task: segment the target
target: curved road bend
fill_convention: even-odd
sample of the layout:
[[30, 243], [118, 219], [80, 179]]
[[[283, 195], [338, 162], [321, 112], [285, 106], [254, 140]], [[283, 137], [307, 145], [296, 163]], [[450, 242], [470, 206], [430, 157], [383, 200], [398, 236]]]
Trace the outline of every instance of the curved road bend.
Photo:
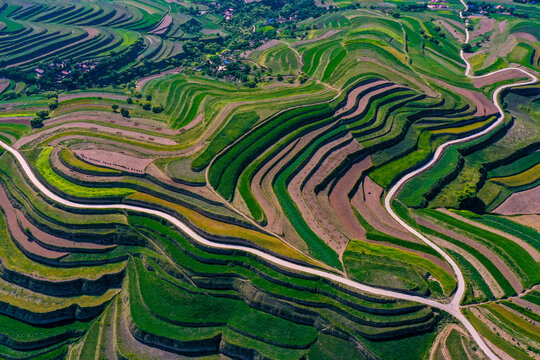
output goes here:
[[[458, 279], [457, 291], [449, 305], [454, 311], [450, 313], [460, 320], [487, 356], [493, 360], [498, 358], [491, 350], [461, 312], [461, 308], [460, 304], [465, 292], [466, 284], [462, 272], [454, 260], [441, 248], [408, 224], [395, 213], [391, 206], [391, 201], [405, 183], [433, 166], [441, 157], [446, 149], [453, 145], [463, 143], [480, 137], [490, 132], [500, 125], [504, 119], [504, 113], [498, 97], [502, 90], [515, 86], [532, 84], [539, 81], [534, 75], [520, 68], [511, 67], [495, 71], [482, 76], [474, 76], [470, 74], [471, 70], [471, 64], [465, 59], [463, 50], [460, 50], [460, 56], [466, 65], [465, 75], [469, 78], [480, 78], [510, 70], [518, 70], [531, 79], [528, 81], [500, 86], [493, 93], [492, 100], [499, 113], [497, 120], [487, 128], [479, 132], [466, 137], [449, 141], [439, 146], [436, 150], [431, 160], [421, 167], [407, 174], [399, 180], [388, 192], [384, 200], [384, 205], [389, 214], [402, 226], [415, 236], [442, 255], [445, 260], [450, 264]], [[469, 30], [465, 28], [466, 36], [465, 43], [469, 43], [470, 35]], [[464, 0], [460, 0], [467, 11], [468, 7]], [[466, 19], [461, 12], [459, 18]]]
[[[87, 204], [74, 202], [63, 198], [59, 196], [50, 190], [38, 179], [25, 159], [18, 151], [2, 141], [0, 141], [0, 146], [13, 155], [30, 181], [38, 190], [43, 195], [58, 203], [72, 208], [93, 209], [99, 210], [106, 209], [112, 209], [125, 210], [147, 214], [159, 217], [168, 221], [190, 237], [201, 244], [211, 247], [221, 249], [241, 251], [255, 255], [267, 261], [288, 269], [306, 273], [324, 278], [364, 292], [396, 299], [417, 302], [445, 311], [460, 320], [471, 333], [479, 345], [483, 344], [482, 348], [489, 350], [473, 327], [463, 315], [458, 307], [448, 304], [441, 303], [431, 299], [378, 288], [366, 285], [326, 271], [297, 264], [256, 249], [245, 246], [226, 244], [213, 241], [205, 238], [197, 233], [179, 219], [162, 211], [143, 207], [123, 204]], [[494, 354], [490, 359], [497, 359]]]
[[416, 302], [442, 310], [450, 314], [459, 320], [471, 334], [473, 338], [490, 359], [494, 360], [498, 358], [485, 343], [477, 331], [462, 313], [459, 304], [464, 291], [464, 280], [460, 270], [452, 259], [440, 248], [407, 224], [394, 213], [390, 206], [390, 200], [404, 183], [431, 166], [440, 158], [444, 150], [449, 146], [467, 141], [483, 135], [490, 131], [503, 121], [502, 109], [498, 102], [497, 95], [505, 88], [512, 86], [532, 83], [537, 80], [534, 76], [518, 68], [531, 78], [531, 82], [502, 86], [494, 92], [494, 101], [501, 115], [495, 124], [478, 133], [458, 140], [454, 140], [442, 145], [437, 149], [433, 158], [429, 163], [404, 177], [392, 188], [385, 199], [385, 205], [390, 214], [401, 224], [413, 234], [418, 237], [443, 255], [457, 272], [458, 276], [458, 290], [451, 303], [447, 304], [426, 298], [378, 288], [366, 285], [326, 271], [297, 264], [256, 249], [245, 246], [226, 244], [213, 241], [205, 238], [197, 233], [179, 219], [162, 211], [144, 207], [122, 204], [87, 204], [74, 202], [63, 198], [54, 193], [40, 182], [23, 156], [16, 150], [0, 140], [0, 145], [15, 158], [30, 181], [43, 195], [54, 201], [69, 207], [88, 209], [112, 209], [125, 210], [143, 213], [163, 218], [171, 223], [197, 242], [206, 246], [220, 249], [241, 251], [252, 254], [284, 268], [317, 276], [336, 282], [357, 290], [364, 292], [396, 299]]

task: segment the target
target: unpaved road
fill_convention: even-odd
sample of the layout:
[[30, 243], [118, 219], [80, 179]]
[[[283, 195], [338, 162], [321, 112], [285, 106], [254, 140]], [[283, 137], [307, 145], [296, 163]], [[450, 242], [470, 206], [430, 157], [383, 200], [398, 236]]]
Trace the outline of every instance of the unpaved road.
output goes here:
[[[488, 133], [502, 123], [504, 116], [501, 106], [498, 101], [498, 95], [502, 90], [511, 86], [531, 84], [537, 81], [536, 77], [522, 69], [517, 69], [530, 78], [528, 82], [500, 86], [493, 94], [493, 101], [499, 112], [500, 116], [491, 126], [475, 134], [463, 138], [450, 141], [439, 146], [430, 162], [418, 169], [407, 174], [392, 187], [385, 198], [384, 204], [386, 209], [393, 218], [412, 234], [420, 239], [437, 251], [445, 258], [454, 270], [458, 278], [458, 285], [457, 290], [450, 304], [446, 304], [430, 299], [378, 288], [356, 282], [334, 273], [298, 264], [270, 254], [263, 251], [246, 246], [226, 244], [210, 240], [200, 235], [177, 218], [164, 212], [158, 210], [137, 206], [121, 204], [87, 204], [70, 201], [54, 193], [41, 183], [24, 158], [18, 151], [0, 140], [0, 146], [15, 158], [30, 181], [40, 192], [44, 196], [65, 206], [82, 209], [116, 209], [143, 213], [159, 217], [169, 222], [196, 241], [206, 246], [221, 249], [242, 251], [251, 254], [282, 267], [298, 272], [302, 272], [321, 277], [360, 291], [391, 298], [421, 303], [447, 312], [460, 321], [487, 356], [492, 360], [499, 359], [487, 345], [477, 331], [462, 313], [460, 303], [465, 291], [465, 282], [460, 269], [450, 256], [444, 252], [441, 248], [402, 220], [393, 210], [390, 205], [391, 200], [403, 185], [415, 176], [433, 166], [441, 157], [445, 149], [452, 145], [472, 140]], [[465, 74], [471, 78], [470, 71], [470, 65], [464, 58], [462, 51], [461, 55], [467, 66]], [[466, 43], [470, 39], [468, 30], [466, 36]], [[496, 71], [495, 73], [509, 70], [510, 68]], [[466, 9], [467, 7], [464, 0], [460, 0]]]
[[[462, 313], [460, 303], [464, 295], [466, 287], [465, 281], [462, 273], [459, 267], [453, 259], [440, 247], [418, 231], [409, 225], [395, 213], [391, 206], [391, 201], [405, 183], [435, 165], [442, 156], [445, 150], [452, 145], [463, 143], [477, 138], [487, 134], [498, 127], [503, 121], [504, 117], [504, 113], [500, 103], [498, 97], [502, 90], [514, 86], [532, 84], [538, 81], [534, 75], [522, 69], [516, 68], [509, 68], [498, 70], [482, 76], [474, 76], [470, 75], [471, 69], [470, 63], [466, 60], [462, 49], [459, 54], [466, 65], [465, 75], [469, 78], [474, 79], [482, 78], [506, 71], [518, 71], [529, 78], [529, 81], [512, 84], [503, 85], [497, 88], [493, 94], [492, 101], [497, 109], [499, 116], [497, 120], [487, 128], [476, 133], [462, 138], [449, 141], [439, 146], [436, 150], [431, 160], [421, 167], [403, 176], [389, 191], [384, 200], [384, 204], [386, 209], [393, 218], [412, 234], [441, 254], [446, 261], [451, 265], [458, 278], [458, 285], [454, 296], [449, 306], [454, 310], [450, 313], [463, 323], [474, 339], [490, 360], [500, 359], [488, 346], [481, 336], [468, 321]], [[470, 38], [470, 32], [466, 29], [465, 43], [468, 43]], [[464, 0], [460, 0], [466, 11], [468, 8]], [[468, 22], [460, 11], [460, 17]]]

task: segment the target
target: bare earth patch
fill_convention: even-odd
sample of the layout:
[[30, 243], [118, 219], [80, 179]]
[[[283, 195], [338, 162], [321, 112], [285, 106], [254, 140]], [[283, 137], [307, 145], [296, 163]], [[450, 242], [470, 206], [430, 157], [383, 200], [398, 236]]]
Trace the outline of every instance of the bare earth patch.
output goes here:
[[151, 33], [156, 34], [163, 34], [168, 28], [171, 25], [172, 21], [172, 16], [168, 14], [164, 16], [162, 20], [154, 30], [150, 31]]
[[509, 219], [516, 222], [521, 224], [532, 228], [540, 232], [540, 215], [538, 215], [532, 214], [534, 215], [523, 215], [511, 217]]
[[340, 30], [333, 29], [326, 32], [322, 35], [320, 37], [307, 40], [304, 40], [298, 41], [292, 44], [293, 46], [297, 46], [315, 42], [329, 38], [334, 35], [340, 32]]
[[[345, 106], [342, 107], [337, 110], [334, 115], [337, 116], [345, 112], [352, 110], [355, 105], [357, 104], [358, 96], [367, 90], [373, 87], [378, 86], [385, 84], [391, 85], [391, 83], [385, 80], [380, 80], [378, 81], [372, 82], [358, 87], [349, 92]], [[358, 107], [362, 109], [368, 104], [364, 101], [361, 105], [359, 101]]]
[[4, 92], [7, 88], [9, 86], [10, 82], [8, 79], [4, 78], [0, 78], [0, 94]]
[[64, 101], [75, 99], [84, 98], [101, 98], [115, 100], [124, 100], [128, 99], [126, 95], [116, 94], [104, 92], [81, 92], [77, 93], [60, 94], [58, 98], [59, 102]]
[[97, 149], [87, 149], [85, 150], [74, 150], [74, 154], [79, 158], [84, 161], [98, 166], [102, 166], [127, 172], [142, 174], [145, 172], [145, 168], [155, 159], [139, 158], [117, 152], [115, 152]]
[[3, 188], [0, 185], [0, 203], [2, 206], [2, 210], [5, 216], [8, 228], [12, 238], [19, 249], [28, 256], [35, 256], [47, 259], [52, 259], [56, 260], [68, 255], [68, 253], [51, 250], [43, 247], [37, 242], [32, 239], [26, 234], [24, 232], [20, 226], [16, 212]]
[[522, 72], [518, 70], [512, 69], [511, 70], [503, 71], [498, 73], [490, 74], [490, 75], [472, 79], [472, 82], [475, 87], [479, 88], [495, 83], [507, 80], [514, 79], [525, 78]]
[[416, 221], [420, 225], [424, 226], [462, 242], [474, 248], [480, 252], [492, 262], [509, 282], [518, 294], [523, 291], [523, 287], [520, 281], [503, 260], [493, 252], [485, 246], [461, 234], [437, 224], [423, 217], [417, 217]]
[[361, 161], [351, 166], [351, 167], [337, 182], [330, 193], [329, 197], [329, 201], [333, 211], [344, 226], [346, 230], [350, 233], [352, 237], [359, 239], [364, 239], [366, 232], [364, 228], [359, 223], [352, 209], [348, 195], [360, 177], [362, 173], [372, 165], [370, 157], [366, 157]]
[[494, 114], [498, 112], [498, 111], [494, 104], [482, 93], [458, 87], [456, 87], [434, 78], [427, 77], [432, 81], [453, 91], [459, 94], [472, 101], [476, 107], [477, 111], [475, 112], [474, 116], [481, 116]]
[[280, 41], [276, 39], [275, 39], [268, 41], [265, 43], [256, 48], [254, 51], [261, 51], [266, 50], [280, 43]]
[[3, 118], [0, 118], [0, 123], [10, 123], [21, 124], [30, 126], [31, 121], [32, 117], [7, 117]]
[[49, 134], [62, 130], [73, 129], [85, 129], [94, 132], [100, 132], [117, 136], [124, 138], [130, 138], [135, 140], [164, 145], [176, 145], [176, 142], [168, 138], [159, 137], [155, 136], [128, 130], [112, 128], [110, 127], [94, 124], [80, 122], [82, 123], [67, 123], [35, 133], [20, 139], [14, 146], [18, 148], [43, 136]]
[[354, 195], [352, 199], [352, 203], [364, 219], [374, 227], [375, 229], [395, 237], [413, 242], [419, 242], [422, 241], [413, 236], [390, 216], [381, 202], [381, 198], [384, 190], [370, 178], [366, 177], [358, 190]]
[[161, 72], [157, 74], [155, 74], [141, 78], [136, 81], [136, 89], [137, 91], [141, 91], [145, 84], [151, 80], [159, 77], [171, 74], [175, 74], [180, 73], [183, 69], [183, 67], [178, 67], [172, 69]]
[[516, 37], [529, 41], [533, 42], [540, 43], [540, 40], [538, 39], [533, 35], [529, 33], [525, 32], [517, 32], [512, 34], [513, 35]]
[[500, 205], [492, 212], [504, 215], [533, 214], [540, 214], [540, 186], [527, 190], [519, 192], [513, 194], [509, 197]]
[[530, 245], [521, 239], [517, 237], [499, 230], [474, 221], [454, 213], [446, 209], [437, 209], [440, 211], [459, 220], [490, 232], [506, 238], [516, 243], [523, 248], [533, 257], [535, 261], [540, 262], [540, 253]]
[[9, 65], [5, 68], [9, 68], [23, 65], [30, 62], [47, 57], [53, 54], [61, 51], [75, 46], [81, 43], [86, 42], [91, 40], [100, 34], [99, 30], [92, 28], [83, 28], [87, 33], [86, 37], [73, 43], [55, 49], [51, 51], [21, 62]]
[[465, 37], [464, 33], [458, 30], [452, 25], [446, 21], [444, 20], [437, 20], [434, 22], [438, 23], [451, 34], [461, 43], [465, 42]]
[[475, 25], [475, 27], [471, 35], [471, 40], [472, 40], [492, 30], [497, 23], [498, 22], [494, 19], [489, 18], [485, 17], [481, 17], [480, 20], [479, 24]]

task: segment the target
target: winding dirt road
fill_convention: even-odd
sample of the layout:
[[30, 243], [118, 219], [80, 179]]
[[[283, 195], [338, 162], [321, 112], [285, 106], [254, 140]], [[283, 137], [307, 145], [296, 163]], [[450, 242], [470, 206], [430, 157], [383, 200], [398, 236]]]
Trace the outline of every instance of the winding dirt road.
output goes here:
[[[391, 201], [401, 188], [405, 184], [414, 177], [420, 174], [430, 168], [440, 159], [447, 148], [453, 145], [463, 143], [480, 137], [489, 133], [500, 125], [504, 119], [504, 113], [498, 98], [500, 93], [505, 89], [513, 86], [533, 84], [539, 80], [534, 75], [522, 69], [510, 67], [492, 72], [482, 76], [474, 76], [470, 74], [471, 70], [471, 65], [465, 58], [463, 50], [459, 53], [466, 66], [465, 75], [470, 79], [482, 78], [506, 71], [519, 71], [531, 79], [525, 82], [503, 85], [499, 87], [494, 91], [492, 99], [493, 103], [498, 110], [499, 116], [496, 121], [487, 128], [472, 135], [446, 142], [437, 148], [431, 160], [421, 167], [407, 174], [398, 181], [388, 192], [384, 200], [384, 205], [389, 214], [399, 223], [412, 234], [420, 239], [439, 253], [452, 267], [458, 278], [458, 282], [457, 289], [449, 306], [454, 310], [450, 313], [460, 320], [470, 333], [479, 346], [489, 358], [493, 360], [498, 358], [468, 321], [463, 321], [464, 316], [461, 311], [460, 303], [464, 295], [466, 288], [466, 284], [462, 273], [459, 267], [453, 259], [441, 248], [425, 236], [409, 225], [395, 213], [391, 206]], [[466, 29], [465, 43], [469, 42], [470, 34], [468, 29]], [[466, 11], [468, 7], [464, 0], [460, 0]], [[468, 20], [460, 11], [460, 16], [468, 24]]]
[[[412, 178], [434, 165], [441, 157], [445, 149], [452, 145], [462, 143], [485, 135], [502, 123], [504, 115], [498, 100], [498, 96], [501, 91], [511, 86], [531, 84], [537, 81], [536, 77], [521, 69], [516, 69], [527, 75], [531, 80], [527, 82], [501, 86], [493, 93], [493, 101], [500, 114], [499, 119], [489, 127], [475, 134], [459, 139], [453, 140], [439, 146], [430, 162], [405, 176], [392, 187], [385, 198], [384, 204], [390, 215], [412, 234], [420, 239], [440, 253], [448, 262], [454, 270], [458, 278], [458, 285], [457, 290], [451, 302], [447, 304], [430, 299], [382, 289], [362, 284], [334, 273], [294, 263], [267, 253], [263, 251], [246, 246], [226, 244], [213, 241], [203, 237], [177, 218], [164, 212], [158, 210], [137, 206], [121, 204], [92, 204], [78, 203], [62, 198], [50, 190], [38, 179], [25, 159], [19, 152], [4, 142], [0, 141], [0, 146], [15, 158], [31, 183], [45, 196], [56, 202], [68, 207], [88, 209], [115, 209], [143, 213], [159, 217], [168, 221], [197, 242], [206, 246], [221, 249], [241, 251], [252, 254], [269, 262], [293, 271], [302, 272], [321, 277], [360, 291], [386, 297], [421, 303], [445, 311], [458, 319], [469, 332], [478, 345], [491, 360], [499, 359], [487, 345], [477, 331], [462, 313], [460, 303], [465, 290], [465, 281], [459, 268], [452, 258], [439, 247], [413, 228], [406, 224], [392, 209], [390, 205], [392, 199], [403, 185]], [[466, 75], [471, 78], [470, 71], [471, 65], [464, 59], [462, 51], [461, 55], [467, 66]], [[517, 68], [509, 68], [494, 72], [500, 72]], [[470, 38], [467, 30], [466, 35], [466, 42]], [[467, 5], [461, 1], [467, 10]]]

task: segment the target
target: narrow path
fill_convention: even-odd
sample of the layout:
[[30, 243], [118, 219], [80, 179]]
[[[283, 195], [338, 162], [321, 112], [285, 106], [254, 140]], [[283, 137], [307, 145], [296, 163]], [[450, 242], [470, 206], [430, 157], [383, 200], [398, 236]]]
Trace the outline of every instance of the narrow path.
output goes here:
[[[219, 249], [234, 250], [252, 254], [269, 262], [290, 270], [306, 273], [324, 278], [363, 292], [396, 299], [416, 302], [445, 311], [457, 318], [473, 335], [477, 334], [476, 342], [484, 343], [472, 326], [457, 307], [427, 298], [381, 289], [371, 286], [365, 285], [330, 272], [302, 265], [283, 259], [260, 250], [245, 246], [220, 243], [204, 238], [176, 217], [162, 211], [143, 207], [123, 204], [87, 204], [74, 202], [63, 198], [51, 191], [38, 179], [25, 159], [18, 151], [0, 140], [0, 146], [14, 157], [31, 183], [35, 186], [42, 195], [64, 206], [81, 209], [93, 209], [97, 210], [112, 209], [132, 211], [156, 216], [168, 221], [194, 240], [203, 245]], [[497, 359], [493, 354], [492, 359]]]
[[[460, 50], [460, 56], [466, 65], [465, 75], [469, 78], [479, 78], [488, 76], [505, 71], [514, 70], [518, 70], [531, 79], [529, 81], [518, 83], [503, 85], [496, 89], [493, 94], [492, 100], [498, 111], [499, 115], [496, 121], [487, 128], [479, 132], [466, 137], [449, 141], [439, 146], [436, 150], [431, 160], [421, 167], [407, 174], [398, 181], [388, 192], [384, 200], [384, 205], [389, 214], [399, 223], [412, 234], [417, 237], [440, 254], [450, 264], [458, 279], [458, 284], [454, 296], [449, 305], [453, 310], [452, 314], [459, 319], [471, 334], [473, 338], [488, 357], [493, 360], [498, 358], [482, 339], [480, 335], [468, 321], [462, 313], [460, 304], [466, 289], [466, 284], [462, 273], [456, 262], [440, 247], [418, 231], [408, 224], [395, 213], [391, 206], [391, 201], [401, 188], [405, 184], [414, 177], [422, 173], [433, 166], [440, 159], [447, 148], [453, 145], [463, 143], [480, 137], [489, 133], [500, 125], [504, 119], [504, 112], [498, 98], [502, 90], [515, 86], [532, 84], [539, 80], [534, 75], [520, 68], [511, 67], [495, 71], [482, 76], [474, 76], [470, 74], [471, 66], [469, 62], [465, 59], [463, 50]], [[465, 43], [468, 43], [470, 36], [469, 31], [466, 27], [466, 32]], [[460, 11], [460, 17], [468, 24], [468, 20]], [[466, 11], [468, 7], [464, 0], [460, 0]]]
[[[486, 344], [480, 335], [463, 314], [459, 304], [464, 293], [465, 285], [463, 276], [458, 266], [442, 249], [404, 222], [392, 209], [390, 205], [391, 200], [405, 183], [415, 176], [434, 165], [441, 157], [445, 149], [452, 145], [465, 142], [484, 135], [488, 133], [502, 123], [504, 114], [497, 98], [501, 91], [511, 86], [531, 84], [537, 81], [536, 77], [521, 69], [517, 69], [532, 79], [527, 82], [501, 86], [493, 93], [493, 100], [500, 114], [498, 120], [489, 127], [478, 133], [463, 138], [450, 141], [442, 145], [437, 149], [433, 158], [429, 163], [403, 177], [389, 192], [385, 199], [384, 205], [391, 216], [409, 231], [440, 253], [450, 264], [458, 276], [458, 288], [450, 304], [443, 303], [427, 298], [386, 290], [371, 286], [365, 285], [330, 272], [294, 263], [267, 253], [263, 251], [246, 246], [226, 244], [213, 241], [203, 237], [177, 218], [162, 211], [143, 207], [123, 204], [87, 204], [74, 202], [63, 198], [53, 192], [40, 182], [23, 156], [16, 150], [0, 140], [0, 145], [15, 158], [30, 181], [44, 196], [65, 206], [82, 209], [112, 209], [132, 211], [156, 216], [168, 221], [197, 242], [206, 246], [219, 249], [234, 250], [252, 254], [266, 261], [291, 270], [306, 273], [324, 278], [363, 292], [396, 299], [416, 302], [442, 310], [450, 314], [461, 322], [487, 356], [492, 360], [499, 359]], [[464, 59], [467, 65], [466, 75], [470, 78], [470, 64]], [[493, 72], [495, 73], [517, 68], [509, 68]], [[469, 37], [467, 30], [467, 42]], [[463, 59], [463, 52], [460, 53]], [[461, 0], [466, 8], [466, 4]]]

